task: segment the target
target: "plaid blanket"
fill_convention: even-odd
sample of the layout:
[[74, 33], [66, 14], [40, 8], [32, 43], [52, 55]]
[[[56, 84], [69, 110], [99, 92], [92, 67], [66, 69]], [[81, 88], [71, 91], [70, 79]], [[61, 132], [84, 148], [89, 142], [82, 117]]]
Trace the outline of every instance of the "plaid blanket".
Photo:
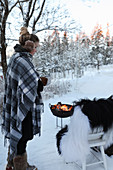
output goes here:
[[26, 116], [29, 110], [30, 111], [32, 112], [33, 136], [34, 135], [38, 133], [40, 134], [41, 120], [41, 115], [40, 115], [43, 104], [41, 98], [37, 93], [38, 84], [39, 76], [37, 72], [36, 72], [32, 63], [31, 60], [32, 55], [26, 52], [18, 52], [20, 53], [15, 53], [10, 60], [7, 71], [5, 85], [5, 90], [3, 108], [3, 116], [2, 114], [3, 119], [2, 128], [5, 133], [5, 138], [9, 138], [10, 148], [10, 153], [12, 154], [17, 152], [17, 144], [20, 139], [22, 136], [22, 122]]

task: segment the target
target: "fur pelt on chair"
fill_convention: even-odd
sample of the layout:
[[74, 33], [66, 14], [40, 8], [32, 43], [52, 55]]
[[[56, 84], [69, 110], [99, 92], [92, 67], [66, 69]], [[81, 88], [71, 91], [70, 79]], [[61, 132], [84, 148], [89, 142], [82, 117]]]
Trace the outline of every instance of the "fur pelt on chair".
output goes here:
[[90, 121], [90, 124], [92, 128], [99, 127], [97, 126], [102, 126], [105, 133], [112, 125], [113, 123], [113, 96], [108, 97], [110, 98], [104, 99], [102, 98], [97, 100], [97, 99], [92, 100], [86, 99], [82, 99], [82, 100], [77, 102], [75, 101], [76, 106], [80, 106], [82, 112], [87, 116]]
[[107, 138], [107, 142], [105, 146], [105, 150], [113, 144], [113, 98], [112, 96], [106, 99], [101, 99], [103, 98], [96, 100], [97, 99], [91, 100], [87, 99], [83, 99], [79, 101], [75, 101], [75, 106], [73, 115], [70, 118], [70, 123], [67, 127], [67, 125], [57, 133], [56, 137], [57, 141], [57, 145], [58, 151], [62, 156], [66, 162], [70, 162], [81, 161], [89, 154], [90, 150], [88, 143], [88, 134], [95, 130], [98, 131], [102, 130], [106, 133], [104, 133], [104, 138]]

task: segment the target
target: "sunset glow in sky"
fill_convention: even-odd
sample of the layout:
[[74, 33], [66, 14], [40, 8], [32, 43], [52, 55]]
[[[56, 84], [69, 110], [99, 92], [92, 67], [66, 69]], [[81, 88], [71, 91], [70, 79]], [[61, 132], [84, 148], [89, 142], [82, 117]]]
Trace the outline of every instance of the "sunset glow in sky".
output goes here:
[[[51, 5], [56, 5], [60, 3], [60, 4], [64, 4], [69, 11], [70, 15], [70, 17], [76, 21], [77, 21], [77, 23], [81, 24], [82, 28], [81, 31], [86, 33], [86, 35], [91, 36], [92, 32], [93, 32], [94, 28], [98, 23], [102, 28], [102, 30], [105, 37], [107, 30], [107, 24], [109, 24], [109, 29], [110, 37], [112, 37], [113, 35], [113, 0], [61, 0], [57, 1], [57, 0], [52, 0], [51, 3]], [[10, 47], [10, 45], [7, 49], [8, 49], [9, 52]], [[12, 54], [12, 49], [11, 52]], [[52, 2], [54, 1], [54, 3]]]
[[66, 3], [69, 10], [73, 18], [79, 22], [82, 26], [82, 31], [84, 31], [89, 35], [91, 34], [95, 26], [98, 24], [102, 26], [102, 31], [106, 33], [107, 27], [107, 23], [109, 23], [110, 36], [111, 35], [113, 35], [113, 0], [69, 0], [71, 1], [67, 0], [64, 2]]

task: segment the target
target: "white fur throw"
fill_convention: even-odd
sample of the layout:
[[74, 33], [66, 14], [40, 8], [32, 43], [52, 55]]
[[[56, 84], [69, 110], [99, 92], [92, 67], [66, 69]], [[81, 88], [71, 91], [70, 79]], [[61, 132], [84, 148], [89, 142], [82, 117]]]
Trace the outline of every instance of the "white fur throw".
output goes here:
[[[88, 118], [81, 110], [80, 106], [76, 106], [74, 110], [73, 117], [72, 115], [70, 119], [70, 123], [68, 126], [68, 131], [62, 135], [62, 137], [60, 141], [60, 144], [61, 156], [64, 158], [65, 162], [77, 162], [75, 161], [83, 162], [86, 157], [89, 153], [90, 152], [90, 148], [88, 142], [88, 134], [92, 132], [92, 128], [90, 127], [90, 123]], [[105, 147], [106, 149], [112, 142], [113, 144], [113, 132], [112, 128], [105, 132], [104, 137], [108, 139], [106, 144]], [[93, 130], [95, 130], [94, 128]]]

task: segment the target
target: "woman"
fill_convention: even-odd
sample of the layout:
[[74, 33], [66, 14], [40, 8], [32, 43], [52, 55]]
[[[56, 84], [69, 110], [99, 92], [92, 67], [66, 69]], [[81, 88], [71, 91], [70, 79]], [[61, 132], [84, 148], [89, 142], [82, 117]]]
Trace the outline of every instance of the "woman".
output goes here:
[[29, 166], [29, 169], [36, 169], [36, 167], [34, 166], [30, 166], [27, 162], [26, 145], [28, 141], [29, 140], [33, 139], [33, 136], [39, 133], [40, 136], [41, 119], [40, 115], [43, 105], [40, 92], [43, 91], [43, 85], [46, 85], [48, 79], [44, 78], [45, 77], [40, 78], [37, 72], [36, 72], [32, 63], [32, 57], [35, 53], [39, 44], [39, 40], [37, 36], [33, 34], [29, 34], [27, 28], [23, 27], [21, 29], [19, 40], [19, 44], [17, 44], [14, 48], [15, 52], [13, 56], [11, 57], [7, 70], [6, 78], [5, 83], [5, 89], [3, 109], [3, 122], [2, 127], [5, 133], [5, 139], [9, 139], [9, 146], [10, 144], [9, 150], [8, 163], [6, 169], [9, 170], [13, 169], [18, 170], [26, 170]]

